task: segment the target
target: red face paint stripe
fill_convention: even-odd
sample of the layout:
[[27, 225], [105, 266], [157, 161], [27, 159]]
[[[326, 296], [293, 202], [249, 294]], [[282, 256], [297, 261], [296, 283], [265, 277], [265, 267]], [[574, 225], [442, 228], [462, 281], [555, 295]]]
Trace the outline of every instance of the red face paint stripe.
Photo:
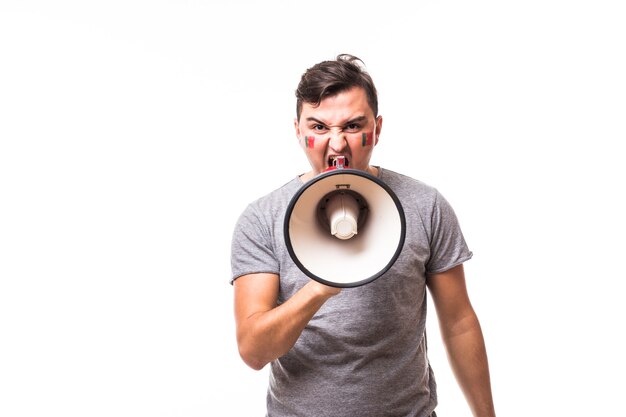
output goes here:
[[373, 144], [373, 133], [362, 133], [362, 146], [374, 145]]
[[311, 136], [305, 136], [305, 147], [309, 148], [313, 148], [314, 147], [315, 137]]

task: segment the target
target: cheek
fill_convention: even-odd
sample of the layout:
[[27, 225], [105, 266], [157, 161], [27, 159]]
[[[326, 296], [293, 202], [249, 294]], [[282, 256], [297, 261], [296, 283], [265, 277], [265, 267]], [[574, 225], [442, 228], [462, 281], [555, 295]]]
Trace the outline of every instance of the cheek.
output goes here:
[[308, 135], [303, 137], [302, 142], [302, 146], [307, 156], [310, 161], [315, 161], [323, 158], [325, 151], [323, 140], [319, 137], [318, 137]]
[[361, 139], [360, 143], [362, 147], [370, 147], [374, 145], [375, 144], [374, 139], [374, 133], [372, 132], [368, 132], [366, 133], [362, 133], [361, 135]]
[[304, 147], [307, 149], [312, 149], [315, 147], [315, 143], [316, 139], [315, 136], [305, 136], [304, 139]]
[[376, 143], [374, 132], [370, 131], [371, 132], [365, 132], [357, 134], [350, 138], [350, 145], [353, 152], [357, 152], [362, 151], [366, 152], [370, 150]]

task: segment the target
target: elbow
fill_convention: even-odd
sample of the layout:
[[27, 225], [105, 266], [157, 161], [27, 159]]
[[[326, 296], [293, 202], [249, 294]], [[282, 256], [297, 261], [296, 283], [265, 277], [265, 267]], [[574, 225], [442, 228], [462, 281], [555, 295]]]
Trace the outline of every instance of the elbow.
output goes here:
[[265, 365], [266, 364], [260, 361], [248, 360], [244, 359], [244, 362], [251, 368], [256, 371], [259, 371], [263, 369]]
[[239, 354], [244, 363], [248, 366], [254, 370], [259, 371], [264, 368], [269, 361], [263, 359], [251, 349], [240, 342], [239, 347]]

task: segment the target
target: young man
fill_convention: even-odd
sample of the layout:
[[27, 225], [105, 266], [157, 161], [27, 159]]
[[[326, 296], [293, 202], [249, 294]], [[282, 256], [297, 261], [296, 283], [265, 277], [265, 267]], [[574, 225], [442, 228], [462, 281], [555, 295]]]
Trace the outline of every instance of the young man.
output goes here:
[[[248, 206], [237, 223], [232, 240], [232, 276], [239, 351], [245, 363], [258, 370], [271, 363], [271, 374], [267, 396], [267, 416], [274, 417], [434, 416], [437, 403], [435, 380], [428, 361], [425, 328], [428, 287], [435, 305], [450, 363], [475, 417], [495, 417], [486, 352], [480, 325], [467, 294], [462, 263], [471, 258], [453, 210], [437, 190], [418, 181], [386, 169], [370, 165], [370, 159], [381, 132], [383, 118], [378, 115], [377, 94], [374, 84], [357, 57], [341, 55], [334, 60], [321, 62], [304, 72], [297, 90], [297, 116], [294, 122], [296, 134], [312, 169]], [[364, 286], [342, 289], [326, 286], [306, 277], [291, 260], [283, 236], [283, 222], [290, 200], [302, 185], [327, 169], [338, 156], [344, 157], [348, 168], [366, 171], [385, 182], [399, 198], [406, 216], [406, 238], [400, 257], [383, 276]]]

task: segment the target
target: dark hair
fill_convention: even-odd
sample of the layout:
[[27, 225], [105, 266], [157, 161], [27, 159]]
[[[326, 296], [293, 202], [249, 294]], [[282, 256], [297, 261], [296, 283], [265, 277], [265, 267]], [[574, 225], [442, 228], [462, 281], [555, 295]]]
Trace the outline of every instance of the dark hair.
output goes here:
[[372, 79], [364, 68], [364, 62], [355, 56], [347, 54], [339, 54], [335, 60], [321, 62], [308, 69], [302, 76], [296, 91], [297, 102], [296, 107], [297, 119], [300, 119], [303, 103], [307, 103], [317, 106], [324, 99], [338, 94], [354, 87], [360, 87], [364, 89], [370, 106], [376, 118], [378, 114], [378, 103], [377, 92]]

